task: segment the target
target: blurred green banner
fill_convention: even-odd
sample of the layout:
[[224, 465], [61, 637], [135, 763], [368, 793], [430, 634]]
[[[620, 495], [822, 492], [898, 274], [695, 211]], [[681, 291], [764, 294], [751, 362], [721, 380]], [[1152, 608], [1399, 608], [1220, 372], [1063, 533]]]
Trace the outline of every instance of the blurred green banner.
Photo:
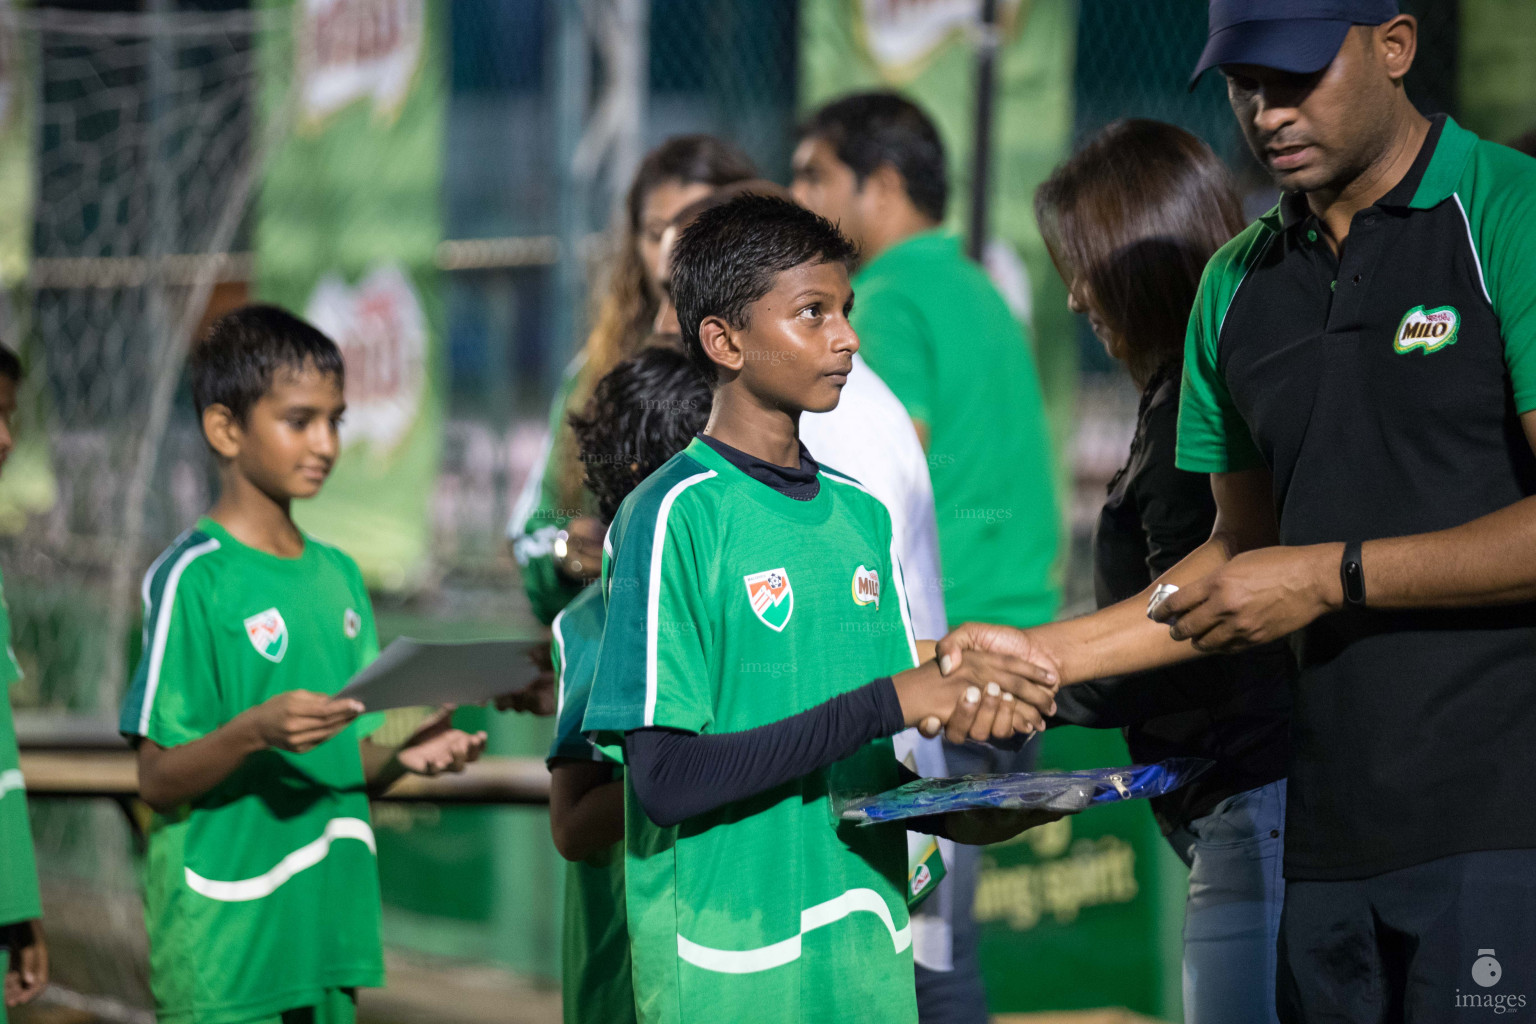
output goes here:
[[431, 501], [441, 448], [444, 312], [433, 258], [443, 230], [441, 188], [447, 93], [445, 7], [425, 0], [334, 0], [324, 4], [263, 0], [263, 7], [291, 12], [292, 31], [268, 33], [262, 60], [264, 118], [282, 134], [268, 161], [259, 200], [255, 244], [258, 296], [304, 315], [337, 341], [347, 360], [347, 403], [342, 456], [319, 498], [295, 505], [295, 517], [306, 530], [343, 548], [358, 561], [371, 587], [392, 592], [416, 588], [428, 568]]

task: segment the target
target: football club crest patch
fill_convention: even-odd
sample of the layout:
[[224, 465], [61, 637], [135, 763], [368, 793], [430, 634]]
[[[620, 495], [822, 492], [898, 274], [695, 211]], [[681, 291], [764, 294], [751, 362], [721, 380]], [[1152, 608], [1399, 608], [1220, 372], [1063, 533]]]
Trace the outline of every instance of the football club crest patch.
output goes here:
[[361, 625], [360, 615], [353, 608], [347, 608], [344, 614], [343, 621], [343, 628], [345, 636], [350, 639], [357, 637], [360, 631]]
[[863, 606], [873, 603], [878, 611], [880, 592], [880, 583], [878, 573], [860, 564], [855, 571], [851, 583], [854, 602], [858, 605]]
[[779, 568], [744, 576], [752, 610], [763, 623], [775, 631], [782, 631], [791, 617], [794, 602], [793, 591], [785, 569]]
[[278, 609], [273, 607], [250, 617], [244, 620], [244, 627], [253, 646], [260, 655], [275, 663], [281, 662], [286, 652], [289, 636], [286, 624]]

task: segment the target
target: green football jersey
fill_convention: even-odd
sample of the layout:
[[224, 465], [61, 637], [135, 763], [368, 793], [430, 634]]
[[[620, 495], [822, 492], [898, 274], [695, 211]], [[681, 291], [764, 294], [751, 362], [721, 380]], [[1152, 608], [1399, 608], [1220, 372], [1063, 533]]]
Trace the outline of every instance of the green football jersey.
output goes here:
[[[630, 1024], [635, 1018], [628, 931], [624, 899], [623, 845], [618, 843], [586, 860], [566, 864], [562, 973], [563, 1016], [566, 1024]], [[557, 732], [548, 757], [552, 769], [558, 761], [603, 761], [612, 765], [614, 780], [623, 769], [595, 749], [581, 729], [591, 690], [605, 619], [605, 607], [599, 587], [587, 587], [557, 615], [552, 625], [552, 659], [558, 682]]]
[[[149, 837], [145, 907], [151, 950], [151, 980], [160, 1021], [234, 1024], [321, 1002], [329, 988], [382, 985], [381, 913], [374, 840], [357, 741], [366, 729], [361, 718], [333, 739], [301, 755], [273, 749], [253, 754], [219, 786], [171, 815], [154, 815]], [[144, 580], [144, 650], [122, 710], [120, 731], [168, 747], [194, 741], [275, 695], [297, 688], [333, 694], [378, 653], [369, 597], [356, 564], [340, 551], [308, 537], [299, 558], [282, 558], [246, 546], [209, 518], [202, 518], [152, 565]]]
[[[822, 467], [816, 498], [799, 502], [753, 480], [697, 438], [628, 496], [610, 530], [604, 577], [608, 616], [584, 729], [609, 735], [655, 726], [708, 734], [749, 730], [797, 714], [868, 682], [914, 666], [915, 648], [886, 508], [853, 480]], [[625, 880], [637, 1014], [644, 1023], [731, 1019], [757, 1022], [916, 1021], [911, 934], [905, 897], [907, 862], [905, 833], [894, 827], [855, 828], [834, 820], [829, 793], [886, 790], [900, 781], [889, 739], [872, 743], [838, 764], [667, 829], [653, 825], [627, 785]]]
[[21, 772], [8, 690], [22, 675], [11, 646], [11, 628], [8, 607], [0, 594], [0, 644], [5, 649], [0, 658], [0, 925], [41, 917], [41, 909], [24, 780]]

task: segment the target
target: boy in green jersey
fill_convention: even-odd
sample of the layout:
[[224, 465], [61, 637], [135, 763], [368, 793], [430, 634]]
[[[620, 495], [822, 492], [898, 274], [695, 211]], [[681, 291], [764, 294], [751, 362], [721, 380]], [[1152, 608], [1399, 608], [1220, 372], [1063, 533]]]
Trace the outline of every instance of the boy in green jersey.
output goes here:
[[144, 651], [122, 709], [120, 729], [137, 747], [141, 797], [154, 809], [147, 858], [146, 919], [151, 943], [151, 981], [160, 1022], [210, 1024], [281, 1021], [345, 1024], [354, 1018], [353, 989], [383, 984], [379, 891], [367, 798], [404, 774], [458, 770], [478, 756], [486, 737], [449, 729], [446, 712], [434, 716], [398, 750], [369, 742], [360, 703], [331, 697], [378, 652], [368, 592], [352, 559], [300, 531], [290, 517], [291, 500], [316, 495], [337, 457], [345, 378], [341, 353], [326, 335], [280, 309], [255, 306], [221, 317], [191, 359], [192, 390], [206, 440], [217, 458], [222, 492], [214, 507], [152, 564], [144, 579]]
[[[567, 868], [562, 963], [564, 1020], [569, 1024], [634, 1022], [635, 1016], [623, 883], [624, 831], [622, 766], [595, 748], [582, 731], [606, 616], [600, 587], [587, 587], [553, 621], [553, 661], [558, 675], [558, 731], [548, 759], [551, 772], [550, 826], [558, 851], [573, 863]], [[618, 365], [598, 382], [586, 411], [570, 417], [584, 467], [585, 483], [596, 499], [601, 522], [610, 523], [619, 505], [637, 484], [687, 445], [704, 424], [712, 401], [708, 388], [686, 357], [672, 348], [648, 348]]]
[[[8, 608], [0, 595], [0, 644], [5, 649], [0, 659], [0, 970], [3, 974], [3, 996], [0, 1000], [0, 1024], [6, 1021], [6, 1009], [28, 1003], [46, 987], [48, 976], [47, 947], [41, 921], [41, 906], [26, 799], [8, 693], [8, 688], [23, 676], [13, 652]], [[17, 409], [17, 393], [22, 374], [21, 362], [12, 350], [0, 343], [0, 468], [13, 448], [12, 420]]]
[[[705, 212], [680, 236], [673, 254], [672, 289], [688, 356], [715, 389], [708, 427], [624, 500], [609, 531], [603, 578], [608, 614], [584, 729], [622, 740], [625, 760], [625, 887], [637, 1015], [641, 1022], [748, 1020], [756, 1022], [915, 1021], [905, 833], [901, 827], [852, 828], [833, 819], [835, 792], [887, 790], [901, 781], [888, 737], [930, 718], [946, 722], [951, 738], [985, 740], [1036, 727], [1053, 703], [1054, 671], [1021, 661], [994, 661], [961, 682], [918, 660], [886, 509], [854, 480], [818, 464], [798, 441], [799, 414], [835, 407], [859, 342], [846, 320], [853, 301], [846, 268], [853, 247], [826, 221], [784, 199], [746, 194]], [[975, 814], [927, 823], [958, 841], [995, 841], [1031, 822]]]

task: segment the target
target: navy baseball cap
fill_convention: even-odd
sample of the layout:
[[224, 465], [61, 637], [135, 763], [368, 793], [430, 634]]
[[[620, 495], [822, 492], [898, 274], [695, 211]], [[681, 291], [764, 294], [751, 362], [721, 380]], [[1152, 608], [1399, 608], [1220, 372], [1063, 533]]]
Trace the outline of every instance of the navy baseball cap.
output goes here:
[[1400, 14], [1397, 0], [1210, 0], [1208, 40], [1189, 82], [1191, 89], [1206, 70], [1224, 64], [1246, 64], [1309, 75], [1326, 67], [1335, 57], [1352, 25], [1380, 25]]

